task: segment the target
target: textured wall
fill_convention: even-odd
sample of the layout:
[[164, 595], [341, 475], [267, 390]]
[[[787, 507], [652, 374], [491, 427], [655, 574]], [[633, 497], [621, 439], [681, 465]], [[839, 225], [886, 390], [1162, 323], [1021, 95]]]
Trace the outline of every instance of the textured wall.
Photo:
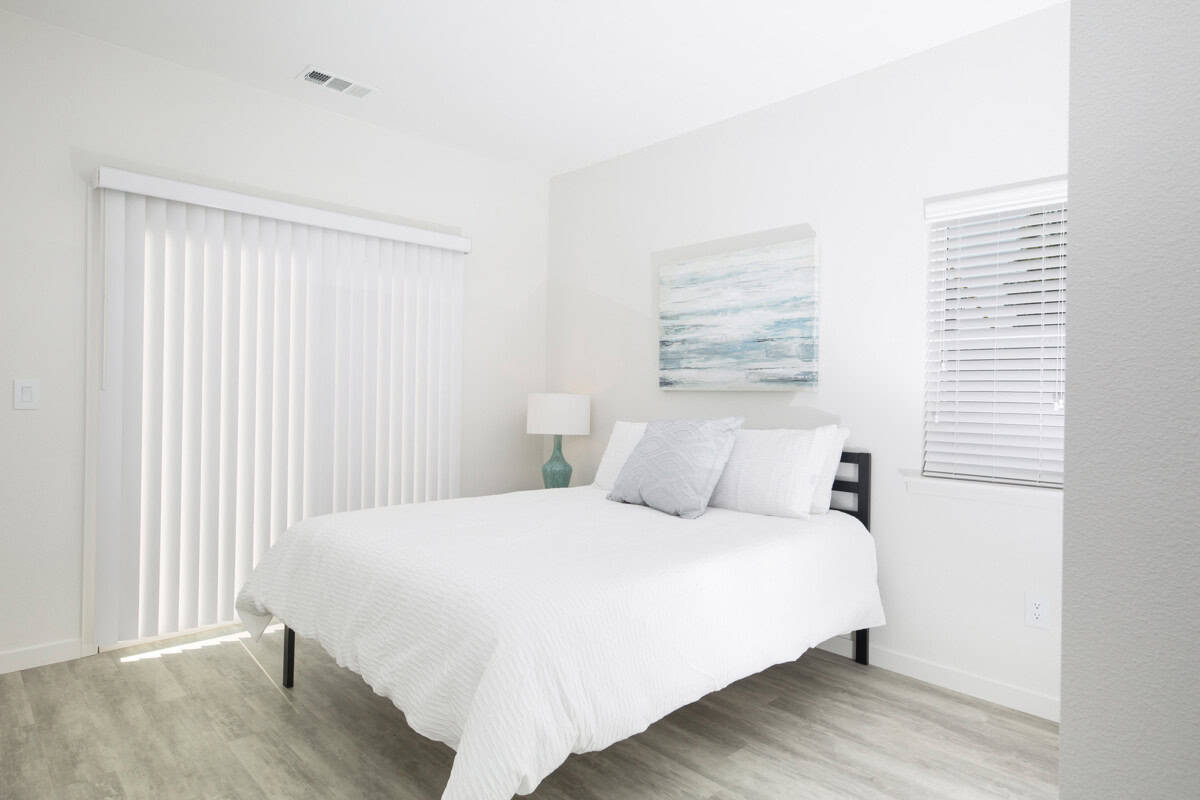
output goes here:
[[1072, 9], [1071, 124], [1071, 256], [1065, 530], [1061, 782], [1063, 800], [1143, 800], [1200, 796], [1200, 470], [1200, 214], [1200, 56], [1200, 5], [1189, 0], [1075, 0]]

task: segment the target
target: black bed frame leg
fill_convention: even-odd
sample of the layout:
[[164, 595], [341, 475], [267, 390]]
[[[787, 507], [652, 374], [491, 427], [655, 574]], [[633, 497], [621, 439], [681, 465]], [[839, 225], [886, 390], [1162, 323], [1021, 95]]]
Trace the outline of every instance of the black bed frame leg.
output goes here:
[[289, 689], [293, 687], [294, 683], [295, 639], [295, 631], [285, 625], [284, 632], [282, 686]]
[[862, 629], [854, 631], [854, 660], [859, 664], [864, 665], [869, 665], [869, 629]]

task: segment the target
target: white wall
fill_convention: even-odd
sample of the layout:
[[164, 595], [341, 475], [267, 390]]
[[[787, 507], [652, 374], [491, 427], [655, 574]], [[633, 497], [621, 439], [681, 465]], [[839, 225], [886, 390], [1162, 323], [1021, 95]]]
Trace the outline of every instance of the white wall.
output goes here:
[[1110, 800], [1197, 797], [1200, 780], [1200, 494], [1200, 320], [1200, 228], [1196, 209], [1200, 198], [1200, 60], [1200, 5], [1186, 0], [1074, 0], [1072, 14], [1071, 116], [1072, 256], [1065, 531], [1063, 702], [1060, 776], [1063, 800]]
[[[593, 436], [567, 441], [567, 458], [577, 466], [577, 482], [591, 480], [613, 420], [743, 413], [750, 427], [798, 426], [839, 417], [853, 429], [851, 444], [873, 451], [876, 471], [874, 517], [888, 625], [873, 638], [873, 659], [879, 664], [1053, 718], [1058, 714], [1059, 635], [1023, 625], [1024, 592], [1043, 592], [1056, 606], [1060, 591], [1061, 499], [1055, 491], [910, 481], [900, 471], [919, 468], [921, 456], [926, 263], [922, 204], [926, 197], [1066, 173], [1067, 162], [1068, 11], [1059, 6], [819, 90], [593, 167], [559, 176], [551, 182], [548, 389], [593, 394]], [[798, 223], [813, 225], [821, 252], [821, 379], [816, 391], [795, 393], [662, 392], [656, 387], [657, 329], [652, 251]]]
[[[466, 273], [463, 489], [470, 495], [537, 484], [541, 442], [523, 433], [525, 395], [543, 388], [547, 191], [545, 175], [414, 139], [0, 11], [0, 61], [5, 67], [4, 99], [0, 109], [0, 168], [4, 188], [0, 199], [0, 671], [79, 654], [85, 374], [84, 179], [97, 164], [109, 164], [298, 201], [361, 210], [387, 218], [417, 219], [460, 228], [475, 242]], [[8, 395], [13, 377], [40, 377], [43, 404], [39, 411], [13, 411]]]

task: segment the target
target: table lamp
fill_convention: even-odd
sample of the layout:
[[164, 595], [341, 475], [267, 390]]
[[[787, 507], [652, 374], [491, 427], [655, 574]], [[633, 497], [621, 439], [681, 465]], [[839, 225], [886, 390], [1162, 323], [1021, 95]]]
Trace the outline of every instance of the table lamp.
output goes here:
[[545, 488], [560, 488], [568, 486], [573, 468], [564, 458], [562, 452], [562, 435], [586, 435], [590, 433], [590, 397], [585, 395], [558, 393], [540, 393], [528, 395], [527, 434], [554, 435], [554, 451], [542, 468]]

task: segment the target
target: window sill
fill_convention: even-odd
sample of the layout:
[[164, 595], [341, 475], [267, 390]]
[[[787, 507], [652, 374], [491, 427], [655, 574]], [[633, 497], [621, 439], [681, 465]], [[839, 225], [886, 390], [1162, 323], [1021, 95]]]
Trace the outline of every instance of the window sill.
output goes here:
[[900, 473], [905, 480], [907, 492], [911, 495], [921, 495], [980, 501], [1037, 508], [1062, 510], [1062, 490], [1042, 487], [1018, 486], [971, 481], [928, 477], [913, 469], [900, 469]]

